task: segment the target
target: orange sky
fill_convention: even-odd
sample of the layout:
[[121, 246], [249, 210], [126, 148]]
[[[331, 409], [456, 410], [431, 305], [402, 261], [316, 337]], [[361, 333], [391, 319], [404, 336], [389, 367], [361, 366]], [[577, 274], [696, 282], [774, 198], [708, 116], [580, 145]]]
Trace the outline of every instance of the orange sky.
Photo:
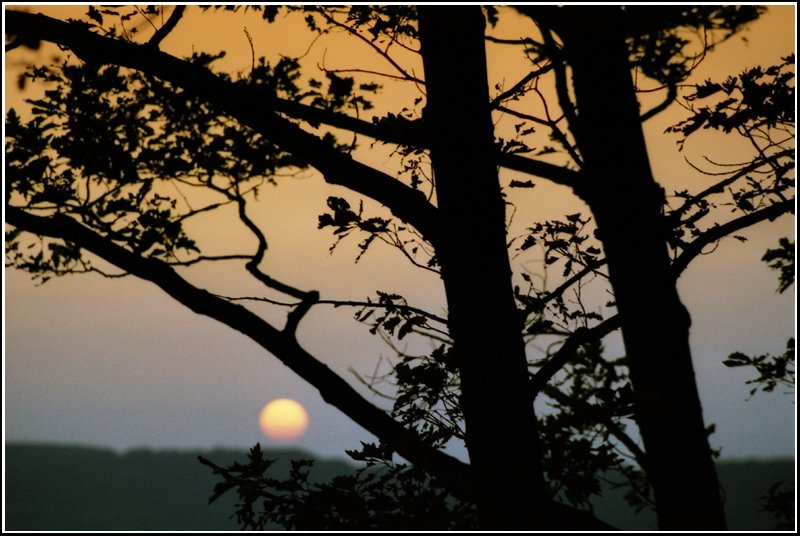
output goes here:
[[[176, 446], [247, 445], [261, 439], [256, 420], [262, 405], [270, 399], [289, 395], [308, 407], [313, 425], [300, 444], [330, 455], [355, 446], [368, 436], [319, 399], [318, 395], [264, 352], [231, 330], [189, 313], [148, 284], [132, 280], [105, 280], [92, 276], [65, 278], [35, 289], [24, 274], [6, 271], [6, 433], [8, 438], [107, 444], [121, 448], [136, 445]], [[714, 255], [699, 259], [680, 280], [680, 291], [694, 318], [692, 341], [708, 421], [718, 423], [717, 442], [725, 445], [727, 455], [755, 455], [764, 434], [776, 434], [770, 454], [789, 454], [793, 449], [791, 425], [776, 431], [776, 422], [784, 422], [794, 412], [787, 396], [761, 396], [745, 403], [744, 376], [719, 364], [730, 351], [779, 353], [794, 329], [794, 296], [775, 294], [776, 278], [759, 260], [766, 245], [794, 234], [791, 217], [750, 231], [754, 240], [747, 244], [724, 242]], [[269, 272], [302, 288], [320, 288], [334, 298], [365, 298], [377, 290], [402, 292], [415, 303], [443, 313], [442, 289], [436, 277], [410, 268], [401, 257], [384, 249], [371, 252], [354, 266], [354, 249], [346, 245], [329, 256], [330, 234], [316, 230], [317, 216], [324, 210], [326, 197], [335, 191], [310, 172], [300, 179], [281, 180], [279, 187], [266, 190], [254, 219], [263, 225], [270, 241]], [[204, 14], [191, 6], [178, 29], [161, 47], [179, 56], [198, 50], [231, 52], [219, 67], [235, 71], [249, 69], [251, 58], [244, 27], [248, 28], [257, 55], [296, 54], [306, 49], [311, 40], [298, 19], [269, 28], [258, 18], [234, 14]], [[696, 80], [733, 73], [749, 65], [773, 63], [794, 48], [795, 7], [775, 7], [746, 33], [747, 41], [738, 38], [720, 46], [697, 70]], [[349, 313], [319, 308], [303, 322], [302, 339], [307, 348], [350, 379], [349, 367], [370, 373], [378, 355], [390, 355], [362, 328], [348, 323]], [[701, 179], [685, 162], [665, 128], [682, 118], [678, 106], [644, 125], [656, 178], [670, 188]], [[543, 182], [534, 190], [517, 193], [517, 225], [582, 209], [581, 203], [564, 189]], [[323, 59], [329, 69], [372, 61], [365, 46], [343, 48], [338, 37], [316, 43], [306, 62], [311, 68]], [[507, 87], [522, 75], [525, 59], [510, 55], [504, 47], [490, 47], [490, 76]], [[260, 291], [242, 274], [233, 279], [223, 267], [213, 267], [196, 276], [198, 281], [210, 282], [230, 292], [249, 293]], [[209, 243], [246, 247], [253, 242], [216, 220], [203, 223], [202, 234]], [[5, 106], [20, 106], [15, 74], [30, 53], [20, 50], [6, 56]], [[693, 160], [706, 153], [718, 160], [736, 158], [718, 135], [686, 149]], [[387, 88], [378, 100], [380, 112], [391, 108], [397, 101], [410, 102], [418, 89], [407, 85]], [[384, 150], [359, 151], [363, 161], [388, 170], [395, 164]], [[496, 30], [500, 36], [517, 37], [529, 24], [520, 19]], [[46, 11], [54, 16], [71, 16], [82, 7], [49, 6]], [[537, 271], [541, 260], [527, 258], [525, 267]], [[502, 177], [507, 181], [519, 175], [504, 171]], [[409, 61], [408, 68], [420, 72], [420, 65]], [[621, 351], [612, 337], [610, 351]]]

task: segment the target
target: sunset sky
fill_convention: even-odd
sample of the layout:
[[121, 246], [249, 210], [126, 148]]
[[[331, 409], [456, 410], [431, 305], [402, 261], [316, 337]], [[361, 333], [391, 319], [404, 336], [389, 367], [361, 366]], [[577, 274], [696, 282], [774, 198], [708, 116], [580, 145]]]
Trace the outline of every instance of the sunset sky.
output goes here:
[[[110, 446], [121, 450], [134, 447], [181, 448], [274, 444], [259, 429], [259, 415], [266, 402], [283, 397], [297, 400], [308, 410], [308, 430], [294, 444], [322, 456], [340, 456], [372, 437], [319, 397], [318, 393], [255, 343], [215, 321], [193, 314], [153, 285], [132, 278], [107, 279], [94, 275], [66, 276], [36, 287], [26, 274], [6, 268], [4, 283], [4, 433], [6, 441], [39, 441]], [[707, 423], [717, 424], [711, 442], [727, 458], [793, 456], [795, 449], [795, 395], [781, 391], [748, 397], [751, 370], [727, 369], [720, 362], [732, 352], [780, 354], [795, 330], [795, 286], [782, 295], [776, 294], [777, 276], [759, 259], [767, 247], [775, 247], [779, 236], [795, 236], [792, 216], [747, 231], [748, 243], [724, 240], [713, 254], [698, 259], [679, 280], [679, 291], [693, 318], [691, 343]], [[380, 247], [355, 264], [354, 237], [330, 254], [331, 232], [317, 230], [317, 216], [325, 210], [325, 198], [336, 190], [326, 186], [311, 171], [265, 190], [258, 215], [270, 241], [269, 273], [292, 280], [299, 288], [318, 288], [332, 298], [365, 299], [377, 290], [402, 292], [412, 303], [444, 315], [443, 291], [436, 276], [413, 269], [397, 254]], [[217, 67], [237, 71], [249, 68], [251, 57], [243, 27], [252, 35], [256, 55], [302, 54], [313, 40], [297, 18], [268, 27], [256, 16], [201, 12], [193, 6], [162, 49], [179, 56], [198, 50], [231, 52]], [[306, 348], [357, 386], [353, 372], [372, 374], [379, 356], [388, 357], [392, 352], [353, 319], [350, 311], [318, 307], [303, 321], [299, 338]], [[775, 64], [795, 48], [795, 9], [793, 5], [774, 6], [741, 37], [722, 44], [698, 67], [694, 81], [737, 73], [747, 66]], [[737, 154], [721, 135], [700, 137], [679, 154], [674, 137], [664, 134], [665, 128], [686, 117], [680, 106], [675, 106], [645, 126], [655, 176], [669, 191], [703, 179], [683, 159], [699, 162], [704, 154], [716, 161], [736, 161]], [[559, 216], [579, 209], [582, 205], [561, 188], [544, 184], [514, 200], [523, 208], [517, 218]], [[4, 109], [24, 107], [15, 77], [32, 53], [19, 49], [5, 55]], [[343, 67], [370, 54], [363, 47], [345, 48], [334, 38], [311, 49], [330, 67]], [[232, 277], [225, 266], [215, 266], [192, 276], [246, 296], [253, 288], [242, 269]], [[490, 77], [511, 84], [522, 64], [490, 47]], [[250, 244], [233, 229], [207, 220], [201, 232], [211, 245]], [[388, 109], [407, 95], [389, 86], [376, 100]], [[359, 153], [370, 165], [391, 166], [389, 155], [377, 150]], [[73, 16], [86, 10], [72, 6], [41, 9], [55, 16]], [[523, 20], [497, 29], [498, 34], [514, 37], [526, 27]], [[617, 335], [606, 341], [610, 356], [622, 352]], [[42, 47], [38, 59], [57, 52], [54, 47]], [[372, 401], [385, 407], [387, 403], [361, 389]]]

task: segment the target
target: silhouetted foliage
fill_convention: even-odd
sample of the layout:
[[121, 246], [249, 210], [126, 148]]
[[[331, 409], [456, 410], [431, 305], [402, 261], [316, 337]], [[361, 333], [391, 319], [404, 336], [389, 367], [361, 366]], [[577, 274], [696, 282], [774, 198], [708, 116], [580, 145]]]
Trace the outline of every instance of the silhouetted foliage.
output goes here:
[[264, 530], [276, 524], [288, 530], [444, 530], [477, 527], [477, 521], [473, 507], [454, 498], [445, 490], [437, 487], [426, 473], [417, 468], [404, 465], [362, 468], [354, 474], [334, 477], [330, 482], [318, 483], [309, 481], [309, 470], [314, 464], [314, 460], [293, 460], [288, 478], [273, 478], [266, 475], [274, 461], [266, 459], [258, 444], [250, 450], [247, 464], [236, 463], [224, 469], [201, 456], [200, 461], [224, 479], [216, 485], [210, 503], [232, 489], [236, 490], [240, 501], [237, 505], [235, 515], [243, 529]]
[[[379, 439], [349, 454], [369, 467], [322, 485], [308, 480], [309, 461], [295, 461], [289, 480], [267, 476], [273, 464], [256, 445], [247, 462], [224, 467], [203, 458], [220, 478], [211, 501], [235, 489], [240, 501], [235, 514], [244, 528], [354, 529], [608, 528], [591, 514], [591, 502], [611, 473], [634, 509], [655, 508], [662, 529], [723, 529], [724, 517], [708, 434], [700, 409], [688, 340], [689, 317], [676, 292], [676, 278], [709, 245], [794, 211], [794, 57], [770, 67], [756, 66], [723, 81], [686, 85], [693, 69], [708, 52], [762, 14], [757, 6], [546, 6], [433, 8], [402, 6], [205, 6], [206, 13], [260, 11], [264, 24], [281, 24], [285, 17], [302, 17], [311, 36], [341, 34], [371, 51], [386, 68], [309, 68], [303, 57], [257, 58], [251, 43], [250, 68], [232, 74], [217, 68], [226, 51], [176, 58], [158, 49], [184, 12], [176, 10], [149, 39], [134, 35], [131, 23], [165, 8], [89, 7], [85, 20], [66, 23], [9, 9], [7, 32], [20, 47], [50, 40], [72, 53], [62, 61], [29, 66], [19, 83], [44, 87], [25, 113], [11, 109], [6, 116], [6, 262], [44, 282], [54, 275], [88, 272], [148, 279], [195, 312], [214, 318], [254, 340], [320, 391], [332, 403]], [[255, 216], [262, 192], [312, 167], [336, 190], [316, 219], [318, 228], [332, 233], [331, 253], [348, 238], [357, 238], [355, 261], [382, 243], [412, 265], [440, 276], [448, 299], [446, 318], [421, 308], [394, 291], [337, 300], [266, 273], [267, 237]], [[688, 116], [668, 130], [682, 150], [700, 130], [744, 138], [754, 148], [745, 161], [716, 166], [695, 189], [669, 193], [652, 178], [640, 124], [678, 101]], [[392, 401], [380, 409], [303, 348], [296, 329], [311, 307], [344, 307], [393, 350], [371, 375], [356, 374], [360, 384]], [[525, 201], [513, 189], [534, 187], [541, 179], [569, 187], [588, 207], [560, 218], [515, 223], [512, 217]], [[180, 271], [217, 261], [235, 262], [264, 287], [263, 296], [236, 296], [197, 287]], [[783, 356], [731, 354], [726, 366], [755, 366], [764, 392], [793, 381], [794, 340]], [[510, 47], [529, 61], [529, 73], [509, 87], [498, 81], [487, 94], [485, 43]], [[255, 239], [249, 250], [207, 250], [191, 224], [210, 215], [228, 219], [232, 231]], [[793, 282], [793, 243], [782, 239], [763, 259], [779, 272], [781, 293]], [[537, 27], [527, 38], [505, 39], [491, 34], [504, 18], [522, 15]], [[358, 161], [364, 150], [389, 147], [391, 173]], [[397, 110], [386, 110], [380, 94], [389, 83], [408, 88]], [[625, 356], [605, 356], [602, 339], [620, 328], [626, 347]], [[286, 314], [283, 329], [242, 304], [254, 301]], [[660, 91], [665, 100], [650, 110], [639, 111], [639, 91]], [[453, 442], [465, 443], [472, 463], [464, 464], [443, 450]], [[516, 170], [532, 178], [504, 180], [497, 168]], [[584, 296], [597, 287], [606, 298], [596, 304]], [[119, 269], [112, 273], [94, 266], [97, 257]], [[782, 498], [772, 498], [767, 508], [782, 512]], [[427, 77], [407, 65], [422, 60]]]
[[779, 239], [779, 247], [774, 249], [768, 249], [762, 258], [769, 266], [779, 272], [779, 279], [778, 292], [783, 293], [794, 283], [795, 267], [795, 243], [790, 241], [786, 238]]
[[753, 366], [759, 374], [759, 376], [746, 382], [748, 384], [757, 384], [750, 392], [751, 396], [760, 390], [764, 392], [772, 392], [777, 386], [782, 385], [793, 389], [794, 385], [795, 339], [791, 338], [787, 343], [785, 353], [778, 356], [767, 354], [755, 356], [749, 356], [739, 352], [732, 354], [722, 363], [729, 367]]

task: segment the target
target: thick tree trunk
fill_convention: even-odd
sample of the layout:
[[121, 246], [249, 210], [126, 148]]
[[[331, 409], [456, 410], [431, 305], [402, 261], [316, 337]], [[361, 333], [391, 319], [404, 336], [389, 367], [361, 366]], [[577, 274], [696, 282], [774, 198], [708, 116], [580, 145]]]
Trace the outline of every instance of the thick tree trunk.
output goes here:
[[462, 7], [419, 7], [419, 24], [428, 100], [424, 120], [432, 141], [431, 152], [443, 238], [436, 245], [449, 307], [449, 326], [460, 365], [462, 401], [466, 427], [466, 443], [478, 493], [478, 508], [485, 529], [526, 529], [551, 527], [548, 490], [543, 477], [535, 416], [528, 391], [526, 358], [520, 317], [514, 299], [506, 241], [504, 203], [500, 189], [493, 147], [494, 137], [490, 113], [484, 42], [484, 17], [479, 6]]
[[660, 529], [717, 530], [725, 528], [723, 506], [696, 385], [689, 343], [690, 318], [678, 295], [667, 252], [666, 226], [661, 214], [664, 198], [663, 191], [653, 179], [639, 117], [639, 111], [623, 36], [614, 34], [613, 26], [594, 17], [578, 22], [571, 18], [560, 31], [572, 71], [578, 117], [575, 132], [585, 165], [583, 181], [576, 191], [589, 205], [594, 215], [606, 253], [638, 408], [636, 417], [647, 454], [647, 474], [653, 486]]

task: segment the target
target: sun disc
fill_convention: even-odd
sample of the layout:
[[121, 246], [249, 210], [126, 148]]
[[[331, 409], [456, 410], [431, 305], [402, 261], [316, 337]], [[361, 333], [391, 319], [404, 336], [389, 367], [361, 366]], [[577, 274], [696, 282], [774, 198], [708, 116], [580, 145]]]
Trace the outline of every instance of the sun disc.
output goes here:
[[283, 398], [271, 401], [263, 407], [259, 417], [259, 425], [263, 433], [271, 439], [279, 441], [289, 441], [300, 438], [308, 427], [309, 418], [305, 408], [294, 400]]

